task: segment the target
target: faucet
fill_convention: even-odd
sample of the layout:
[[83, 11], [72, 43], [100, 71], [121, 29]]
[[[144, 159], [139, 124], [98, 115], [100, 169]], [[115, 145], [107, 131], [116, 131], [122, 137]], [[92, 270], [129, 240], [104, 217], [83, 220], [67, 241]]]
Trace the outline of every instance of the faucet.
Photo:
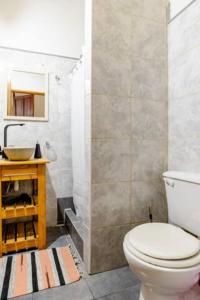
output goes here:
[[20, 124], [9, 124], [4, 127], [4, 147], [7, 147], [7, 129], [12, 126], [23, 126], [26, 124], [22, 123], [18, 123]]
[[[4, 127], [4, 148], [7, 147], [7, 129], [12, 126], [23, 126], [26, 124], [22, 123], [17, 123], [19, 124], [9, 124]], [[7, 158], [3, 150], [2, 153], [3, 158]]]

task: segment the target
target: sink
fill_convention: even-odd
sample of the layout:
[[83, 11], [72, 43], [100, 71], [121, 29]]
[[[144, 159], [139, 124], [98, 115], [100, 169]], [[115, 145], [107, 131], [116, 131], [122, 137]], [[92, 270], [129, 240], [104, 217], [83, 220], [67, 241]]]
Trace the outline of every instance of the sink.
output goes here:
[[4, 152], [9, 160], [14, 161], [25, 161], [31, 159], [32, 155], [33, 156], [35, 148], [23, 147], [5, 147], [4, 150]]

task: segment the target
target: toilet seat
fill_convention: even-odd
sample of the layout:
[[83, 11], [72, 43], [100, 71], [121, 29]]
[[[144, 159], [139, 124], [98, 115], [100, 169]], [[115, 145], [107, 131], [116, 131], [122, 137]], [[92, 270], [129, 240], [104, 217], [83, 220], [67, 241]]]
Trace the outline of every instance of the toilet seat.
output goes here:
[[128, 233], [125, 238], [124, 245], [130, 253], [134, 255], [145, 262], [158, 266], [162, 267], [171, 268], [185, 268], [193, 266], [200, 264], [200, 241], [180, 228], [170, 224], [160, 223], [147, 223], [136, 227]]

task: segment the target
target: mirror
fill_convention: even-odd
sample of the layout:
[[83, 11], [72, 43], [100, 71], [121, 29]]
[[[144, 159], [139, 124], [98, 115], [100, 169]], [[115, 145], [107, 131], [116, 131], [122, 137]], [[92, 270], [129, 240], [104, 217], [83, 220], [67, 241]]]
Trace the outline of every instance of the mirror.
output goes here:
[[12, 70], [9, 75], [7, 86], [6, 116], [5, 117], [6, 119], [21, 120], [46, 121], [48, 120], [48, 78], [47, 74], [41, 73], [31, 72], [16, 70]]

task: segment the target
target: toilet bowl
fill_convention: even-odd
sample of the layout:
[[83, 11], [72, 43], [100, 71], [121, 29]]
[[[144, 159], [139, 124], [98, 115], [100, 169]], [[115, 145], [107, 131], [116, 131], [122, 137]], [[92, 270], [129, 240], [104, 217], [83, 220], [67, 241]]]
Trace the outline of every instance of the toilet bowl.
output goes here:
[[130, 267], [142, 282], [140, 300], [182, 300], [191, 290], [199, 281], [200, 265], [200, 244], [198, 239], [178, 228], [170, 224], [154, 223], [150, 223], [138, 226], [127, 234], [125, 237], [123, 246], [125, 255]]
[[148, 223], [137, 226], [125, 235], [123, 246], [124, 253], [131, 270], [135, 273], [142, 283], [140, 295], [140, 300], [200, 300], [200, 289], [199, 285], [200, 273], [200, 242], [199, 238], [200, 234], [200, 175], [176, 172], [165, 172], [164, 177], [167, 195], [169, 219], [169, 223]]

